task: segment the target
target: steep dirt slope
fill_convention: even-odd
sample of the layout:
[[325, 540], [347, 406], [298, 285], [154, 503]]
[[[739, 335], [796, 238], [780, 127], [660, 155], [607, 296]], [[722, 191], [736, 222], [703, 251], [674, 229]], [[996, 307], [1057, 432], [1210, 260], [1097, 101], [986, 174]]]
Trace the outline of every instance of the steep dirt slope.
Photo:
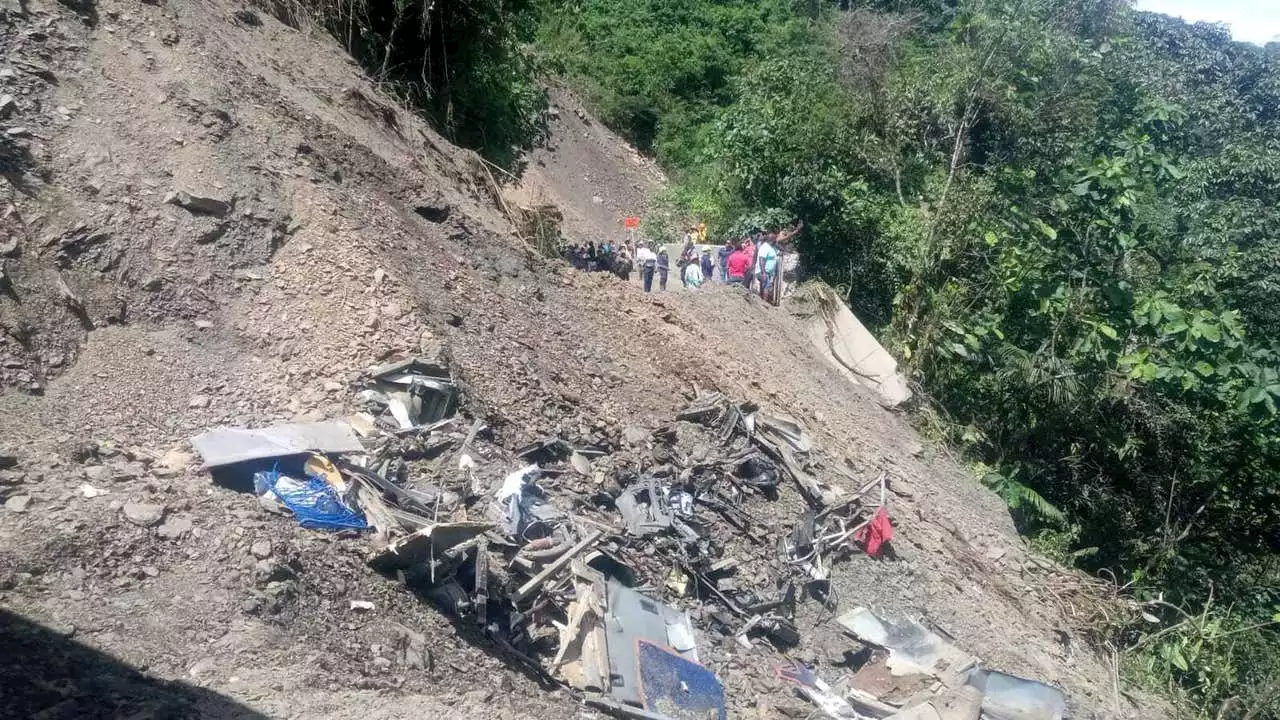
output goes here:
[[[72, 7], [35, 0], [5, 14], [1, 90], [15, 99], [4, 121], [4, 171], [12, 191], [0, 234], [6, 249], [0, 356], [0, 453], [17, 464], [0, 470], [6, 508], [0, 519], [0, 705], [24, 716], [46, 709], [48, 717], [138, 716], [408, 717], [440, 712], [471, 718], [573, 717], [583, 711], [567, 692], [542, 686], [490, 644], [366, 567], [362, 542], [308, 531], [260, 510], [252, 496], [215, 485], [194, 467], [185, 438], [216, 424], [250, 425], [344, 416], [358, 371], [384, 358], [441, 343], [465, 386], [467, 412], [486, 421], [507, 449], [552, 434], [617, 439], [627, 427], [653, 428], [671, 419], [689, 387], [715, 388], [801, 419], [862, 478], [889, 470], [901, 559], [890, 564], [858, 556], [836, 569], [840, 603], [930, 617], [993, 666], [1052, 681], [1068, 689], [1080, 716], [1135, 710], [1113, 693], [1107, 667], [1073, 640], [1062, 615], [1023, 573], [1024, 552], [1000, 504], [944, 458], [923, 451], [903, 417], [886, 412], [812, 352], [787, 314], [728, 289], [652, 299], [609, 277], [584, 275], [528, 255], [496, 206], [490, 172], [382, 97], [329, 39], [254, 8], [222, 0], [152, 4], [115, 0]], [[724, 678], [735, 717], [779, 717], [774, 707], [804, 708], [770, 673], [780, 655], [709, 637], [703, 659]], [[827, 668], [847, 644], [817, 607], [804, 606], [801, 655]], [[652, 190], [627, 170], [612, 179], [639, 197], [611, 204], [557, 198], [589, 231]], [[158, 525], [136, 515], [135, 502], [163, 507]], [[416, 633], [425, 636], [430, 661], [410, 661]], [[571, 156], [544, 157], [544, 172], [575, 166]], [[479, 471], [491, 480], [511, 469], [494, 464]], [[372, 600], [375, 612], [352, 611], [351, 600]], [[197, 207], [174, 191], [219, 201]]]
[[[471, 164], [383, 99], [325, 36], [287, 27], [270, 16], [232, 3], [100, 3], [78, 15], [58, 4], [31, 2], [25, 15], [6, 16], [5, 89], [16, 97], [17, 111], [6, 120], [6, 163], [16, 190], [3, 227], [19, 247], [6, 266], [9, 292], [0, 301], [15, 389], [0, 398], [0, 440], [19, 465], [4, 472], [5, 498], [30, 498], [24, 512], [8, 512], [0, 529], [0, 587], [6, 611], [30, 617], [146, 673], [107, 692], [57, 676], [66, 658], [5, 652], [6, 687], [28, 704], [5, 703], [16, 712], [58, 706], [63, 717], [113, 716], [195, 705], [196, 714], [239, 716], [244, 709], [218, 700], [230, 696], [269, 716], [397, 717], [449, 710], [465, 717], [569, 716], [574, 704], [539, 687], [452, 631], [437, 612], [367, 570], [360, 544], [344, 545], [260, 513], [251, 497], [215, 488], [189, 465], [184, 438], [216, 423], [252, 425], [340, 412], [348, 375], [394, 352], [412, 351], [428, 328], [458, 336], [457, 354], [475, 369], [474, 391], [516, 406], [513, 418], [491, 413], [494, 425], [523, 428], [521, 403], [540, 373], [525, 368], [514, 338], [552, 344], [569, 359], [585, 340], [557, 337], [544, 305], [526, 309], [538, 284]], [[429, 634], [436, 659], [429, 673], [385, 664], [403, 638], [401, 624]], [[141, 501], [165, 507], [170, 536], [125, 521], [121, 504]], [[176, 189], [235, 205], [220, 217], [198, 214], [164, 201]], [[263, 585], [281, 575], [298, 576], [268, 608], [260, 608]], [[218, 694], [150, 692], [170, 680], [215, 688]], [[350, 599], [374, 599], [381, 612], [366, 618], [348, 610]], [[493, 336], [501, 312], [521, 317], [501, 340]], [[110, 494], [88, 499], [79, 488], [85, 484]], [[268, 541], [268, 558], [249, 551], [260, 540]]]
[[505, 192], [512, 202], [522, 206], [555, 205], [564, 215], [563, 232], [573, 242], [620, 241], [625, 231], [621, 222], [626, 216], [645, 216], [653, 195], [665, 182], [665, 177], [653, 161], [641, 155], [591, 115], [573, 92], [553, 84], [549, 89], [551, 111], [548, 119], [549, 141], [529, 154], [527, 164], [518, 182], [509, 183]]

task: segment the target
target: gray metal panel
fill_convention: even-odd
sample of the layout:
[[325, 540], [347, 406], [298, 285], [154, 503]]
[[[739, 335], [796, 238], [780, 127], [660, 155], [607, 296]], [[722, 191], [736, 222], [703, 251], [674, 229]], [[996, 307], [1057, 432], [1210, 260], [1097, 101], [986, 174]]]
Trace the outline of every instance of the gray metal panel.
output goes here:
[[364, 453], [364, 448], [348, 424], [340, 422], [286, 424], [256, 430], [227, 427], [214, 429], [192, 438], [191, 443], [204, 460], [204, 468], [212, 468], [252, 460], [295, 455], [312, 451], [335, 454]]
[[[637, 651], [637, 641], [642, 639], [663, 647], [672, 648], [670, 626], [676, 626], [675, 636], [686, 640], [694, 636], [686, 614], [624, 586], [611, 578], [606, 585], [605, 631], [606, 647], [610, 669], [610, 694], [620, 702], [640, 704], [641, 700], [638, 691], [639, 673]], [[696, 648], [672, 650], [686, 659], [698, 662]]]

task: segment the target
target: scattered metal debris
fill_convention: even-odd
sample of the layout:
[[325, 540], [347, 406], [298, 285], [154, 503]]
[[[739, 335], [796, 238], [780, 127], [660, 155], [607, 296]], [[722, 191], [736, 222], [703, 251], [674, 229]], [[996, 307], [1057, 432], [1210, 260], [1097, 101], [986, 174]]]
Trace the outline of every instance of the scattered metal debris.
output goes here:
[[981, 692], [981, 710], [983, 717], [992, 720], [1062, 720], [1066, 715], [1066, 701], [1062, 692], [1046, 684], [996, 671], [979, 668], [969, 673], [967, 685]]
[[886, 665], [890, 672], [899, 675], [916, 674], [933, 676], [949, 688], [964, 684], [968, 671], [977, 665], [976, 658], [961, 651], [948, 641], [918, 622], [909, 618], [894, 622], [884, 620], [865, 608], [859, 607], [837, 618], [837, 622], [859, 640], [889, 650]]
[[[699, 657], [699, 633], [712, 632], [762, 652], [794, 646], [802, 640], [794, 618], [799, 597], [822, 594], [833, 566], [862, 547], [872, 556], [891, 546], [893, 529], [885, 505], [887, 476], [864, 482], [826, 461], [807, 431], [797, 420], [762, 414], [754, 405], [734, 403], [720, 393], [703, 393], [669, 425], [647, 432], [644, 443], [593, 436], [572, 441], [553, 436], [511, 451], [494, 444], [483, 421], [457, 418], [458, 389], [444, 364], [414, 357], [373, 368], [353, 399], [363, 410], [344, 423], [285, 425], [259, 430], [220, 428], [192, 439], [209, 469], [252, 477], [266, 507], [283, 505], [308, 527], [372, 530], [371, 568], [408, 586], [455, 617], [479, 626], [500, 652], [583, 693], [588, 704], [623, 717], [675, 720], [727, 717], [724, 688]], [[1042, 698], [1040, 688], [1017, 686], [998, 674], [968, 674], [976, 663], [934, 632], [911, 620], [889, 623], [859, 607], [837, 619], [859, 641], [884, 649], [881, 658], [860, 670], [846, 693], [837, 693], [801, 664], [778, 671], [831, 718], [883, 717], [900, 709], [857, 682], [905, 702], [884, 688], [987, 688], [992, 716], [1024, 697]], [[793, 524], [762, 516], [782, 497], [788, 478], [801, 493], [804, 510]], [[896, 679], [904, 675], [923, 678], [922, 685]], [[1058, 720], [1051, 715], [1029, 715], [1034, 720]], [[373, 610], [361, 600], [352, 610]]]
[[868, 720], [867, 716], [858, 713], [847, 700], [834, 692], [831, 687], [814, 673], [812, 669], [799, 661], [793, 659], [777, 668], [775, 672], [778, 677], [795, 685], [799, 693], [819, 708], [826, 717], [838, 720]]
[[393, 417], [401, 430], [410, 430], [437, 422], [453, 415], [456, 409], [456, 387], [446, 365], [416, 357], [412, 357], [372, 368], [369, 372], [375, 386], [368, 389], [366, 396], [376, 401], [381, 400]]

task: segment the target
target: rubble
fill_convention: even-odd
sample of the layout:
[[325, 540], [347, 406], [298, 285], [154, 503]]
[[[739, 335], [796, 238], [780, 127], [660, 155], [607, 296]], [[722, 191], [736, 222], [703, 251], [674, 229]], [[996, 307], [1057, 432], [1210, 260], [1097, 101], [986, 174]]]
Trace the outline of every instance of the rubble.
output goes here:
[[250, 554], [259, 559], [265, 559], [271, 556], [272, 552], [272, 546], [270, 541], [264, 539], [255, 541], [250, 548]]
[[[553, 435], [510, 451], [494, 443], [482, 418], [461, 419], [458, 386], [444, 362], [414, 356], [369, 369], [351, 390], [360, 410], [347, 421], [253, 429], [219, 428], [192, 439], [208, 470], [248, 477], [265, 508], [290, 512], [306, 527], [363, 531], [370, 546], [368, 566], [481, 632], [509, 660], [582, 693], [587, 704], [620, 716], [667, 719], [727, 717], [726, 693], [715, 671], [702, 663], [700, 649], [711, 638], [768, 654], [784, 652], [804, 639], [795, 616], [803, 597], [823, 597], [831, 567], [857, 553], [892, 558], [893, 527], [887, 507], [887, 475], [860, 479], [825, 456], [801, 423], [713, 393], [701, 393], [669, 424], [650, 431], [634, 427], [567, 440]], [[839, 694], [801, 664], [779, 672], [830, 717], [884, 717], [934, 693], [962, 688], [975, 662], [927, 628], [911, 621], [890, 623], [858, 607], [837, 620], [855, 639], [885, 651], [851, 676], [856, 685]], [[255, 611], [281, 601], [293, 580], [277, 576], [269, 542], [259, 539], [250, 549], [267, 584]], [[424, 640], [406, 627], [400, 643], [412, 666], [430, 666]], [[372, 602], [355, 600], [352, 610], [373, 610]]]
[[883, 620], [865, 608], [859, 607], [837, 618], [837, 622], [859, 640], [887, 649], [889, 653], [884, 665], [895, 675], [915, 674], [935, 677], [947, 687], [955, 687], [963, 684], [967, 673], [978, 661], [918, 622], [908, 618], [895, 622]]
[[[416, 357], [406, 359], [371, 368], [369, 375], [375, 382], [371, 395], [375, 400], [374, 404], [383, 404], [393, 416], [401, 429], [407, 430], [437, 422], [452, 415], [456, 405], [456, 390], [447, 367], [439, 363]], [[387, 398], [379, 403], [382, 397]]]
[[834, 692], [830, 686], [815, 674], [811, 668], [793, 659], [776, 668], [776, 676], [795, 685], [799, 693], [819, 708], [826, 717], [841, 720], [866, 720], [867, 716], [861, 714], [844, 698]]

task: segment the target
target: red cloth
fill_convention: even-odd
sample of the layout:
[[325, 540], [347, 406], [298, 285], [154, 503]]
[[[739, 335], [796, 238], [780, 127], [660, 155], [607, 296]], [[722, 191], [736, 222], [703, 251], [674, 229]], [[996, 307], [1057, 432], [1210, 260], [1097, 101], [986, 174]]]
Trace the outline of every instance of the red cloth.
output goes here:
[[743, 251], [739, 250], [729, 256], [727, 263], [727, 272], [730, 277], [744, 277], [751, 265], [751, 260]]
[[881, 507], [873, 517], [869, 524], [856, 532], [854, 536], [854, 540], [863, 544], [868, 555], [874, 558], [879, 556], [883, 544], [890, 541], [893, 535], [893, 528], [885, 508]]

